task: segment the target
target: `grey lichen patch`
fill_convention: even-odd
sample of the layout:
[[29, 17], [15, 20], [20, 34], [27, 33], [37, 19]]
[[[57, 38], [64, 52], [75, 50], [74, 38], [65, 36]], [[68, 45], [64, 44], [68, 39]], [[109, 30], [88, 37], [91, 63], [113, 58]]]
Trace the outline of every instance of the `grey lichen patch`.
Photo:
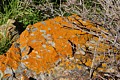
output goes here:
[[21, 53], [25, 51], [26, 49], [26, 47], [22, 47], [21, 49]]
[[38, 41], [37, 40], [33, 40], [30, 42], [34, 43]]
[[35, 27], [30, 30], [33, 32], [34, 32], [38, 30], [39, 29]]
[[46, 24], [43, 20], [41, 23], [46, 26]]
[[41, 31], [39, 32], [46, 33], [46, 30], [39, 30]]

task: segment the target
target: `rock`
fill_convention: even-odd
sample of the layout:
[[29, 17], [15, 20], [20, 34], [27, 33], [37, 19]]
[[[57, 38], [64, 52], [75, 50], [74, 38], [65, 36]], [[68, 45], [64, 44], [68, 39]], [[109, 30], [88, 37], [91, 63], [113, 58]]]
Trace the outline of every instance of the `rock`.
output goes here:
[[[84, 72], [85, 70], [85, 76], [89, 77], [89, 74], [88, 74], [92, 67], [95, 71], [97, 70], [104, 71], [108, 68], [106, 65], [104, 69], [99, 69], [98, 70], [98, 65], [106, 64], [109, 63], [110, 58], [103, 54], [103, 53], [107, 53], [109, 49], [109, 51], [116, 50], [116, 48], [114, 48], [109, 45], [102, 40], [104, 38], [109, 37], [105, 34], [100, 33], [103, 31], [107, 33], [107, 32], [108, 31], [103, 28], [99, 27], [100, 28], [97, 27], [89, 21], [83, 21], [80, 17], [76, 15], [71, 15], [73, 16], [65, 17], [57, 17], [53, 19], [49, 19], [45, 21], [36, 23], [37, 24], [27, 26], [27, 27], [22, 33], [17, 41], [13, 43], [13, 44], [9, 50], [5, 54], [0, 56], [0, 69], [3, 73], [5, 76], [5, 72], [8, 67], [10, 67], [13, 71], [14, 72], [10, 74], [15, 76], [12, 76], [21, 79], [19, 78], [27, 79], [31, 78], [39, 80], [50, 79], [56, 79], [61, 76], [75, 74], [71, 72], [73, 70], [82, 71]], [[80, 71], [80, 75], [82, 75], [82, 74]], [[73, 75], [74, 79], [76, 78]], [[103, 66], [99, 66], [101, 68]], [[80, 77], [82, 76], [78, 76], [76, 77]], [[60, 78], [63, 79], [64, 77]], [[99, 37], [100, 35], [101, 39]], [[112, 53], [111, 56], [113, 55]]]

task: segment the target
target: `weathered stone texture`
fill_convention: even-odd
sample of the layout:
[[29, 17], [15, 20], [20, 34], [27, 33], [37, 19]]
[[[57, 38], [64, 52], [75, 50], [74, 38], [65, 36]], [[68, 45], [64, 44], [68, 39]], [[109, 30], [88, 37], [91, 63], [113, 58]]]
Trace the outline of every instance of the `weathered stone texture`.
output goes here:
[[[24, 80], [31, 76], [38, 79], [42, 79], [44, 80], [44, 77], [40, 77], [43, 73], [47, 72], [52, 74], [57, 73], [61, 73], [58, 71], [59, 72], [55, 71], [61, 69], [68, 71], [67, 70], [81, 69], [85, 69], [86, 66], [89, 69], [94, 67], [97, 66], [97, 62], [100, 63], [100, 61], [104, 63], [106, 63], [104, 61], [109, 62], [109, 57], [108, 57], [102, 53], [107, 53], [108, 51], [115, 50], [109, 45], [103, 42], [98, 38], [97, 34], [100, 34], [101, 31], [104, 31], [106, 34], [108, 31], [101, 27], [97, 27], [89, 21], [83, 21], [79, 16], [75, 15], [68, 17], [58, 17], [41, 22], [39, 22], [33, 25], [29, 25], [22, 33], [17, 41], [13, 43], [11, 47], [8, 51], [8, 52], [3, 55], [0, 56], [0, 69], [3, 73], [4, 75], [7, 74], [11, 74], [12, 76], [12, 73], [5, 73], [6, 69], [8, 68], [12, 68], [18, 78], [20, 77], [24, 79], [21, 80]], [[103, 71], [107, 71], [107, 64], [104, 64], [105, 69], [102, 69], [102, 65], [100, 70]], [[94, 53], [96, 53], [96, 56], [94, 61], [95, 65], [93, 67], [93, 63]], [[101, 34], [101, 37], [105, 38], [108, 37], [104, 34]], [[97, 33], [95, 35], [93, 32]], [[39, 74], [39, 77], [36, 75]]]

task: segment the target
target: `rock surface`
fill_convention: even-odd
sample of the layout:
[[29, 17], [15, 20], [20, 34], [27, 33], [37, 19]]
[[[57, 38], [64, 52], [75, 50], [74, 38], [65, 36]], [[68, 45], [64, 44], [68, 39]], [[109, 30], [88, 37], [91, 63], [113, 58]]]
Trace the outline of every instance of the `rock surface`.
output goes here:
[[[17, 41], [13, 43], [13, 44], [9, 50], [4, 55], [0, 55], [0, 62], [1, 78], [11, 80], [9, 79], [18, 80], [28, 80], [31, 78], [33, 78], [37, 80], [64, 80], [62, 79], [69, 80], [76, 79], [80, 80], [94, 76], [103, 75], [102, 72], [111, 72], [113, 73], [117, 71], [117, 68], [114, 66], [111, 67], [107, 66], [115, 62], [109, 62], [114, 58], [118, 61], [120, 58], [119, 54], [117, 57], [113, 57], [115, 55], [111, 52], [116, 52], [118, 48], [110, 46], [107, 42], [106, 37], [108, 40], [113, 38], [108, 36], [108, 31], [101, 27], [97, 27], [89, 21], [83, 21], [82, 18], [76, 15], [73, 15], [69, 17], [58, 17], [41, 22], [39, 22], [33, 25], [29, 25], [22, 33]], [[107, 52], [108, 53], [111, 53], [110, 52], [112, 53], [108, 56]], [[72, 75], [75, 74], [77, 75]]]

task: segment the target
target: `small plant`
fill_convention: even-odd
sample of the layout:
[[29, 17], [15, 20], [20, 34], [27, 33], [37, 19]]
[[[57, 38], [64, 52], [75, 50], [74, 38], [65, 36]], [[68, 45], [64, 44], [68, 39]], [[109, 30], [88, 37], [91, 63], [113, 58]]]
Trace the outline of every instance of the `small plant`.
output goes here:
[[5, 54], [3, 53], [7, 53], [5, 52], [10, 48], [11, 44], [10, 40], [6, 39], [7, 38], [2, 38], [0, 41], [0, 55]]

